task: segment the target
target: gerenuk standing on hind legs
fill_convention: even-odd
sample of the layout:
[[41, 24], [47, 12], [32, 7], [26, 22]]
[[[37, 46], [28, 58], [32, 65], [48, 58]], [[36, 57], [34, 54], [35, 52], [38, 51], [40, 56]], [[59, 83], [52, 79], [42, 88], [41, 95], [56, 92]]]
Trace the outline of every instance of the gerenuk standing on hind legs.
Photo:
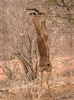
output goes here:
[[[35, 26], [37, 33], [37, 38], [38, 48], [40, 56], [39, 62], [39, 66], [41, 74], [41, 90], [42, 92], [42, 87], [43, 73], [45, 70], [47, 73], [47, 78], [46, 82], [47, 82], [48, 89], [50, 89], [49, 85], [49, 81], [48, 83], [52, 70], [52, 65], [50, 61], [50, 56], [49, 49], [47, 41], [48, 37], [48, 34], [47, 29], [45, 24], [47, 15], [49, 11], [49, 9], [47, 9], [46, 13], [41, 12], [36, 9], [32, 8], [34, 9], [30, 9], [28, 8], [25, 10], [32, 10], [35, 12], [29, 14], [33, 16], [33, 22]], [[38, 21], [42, 18], [43, 18], [41, 23]]]

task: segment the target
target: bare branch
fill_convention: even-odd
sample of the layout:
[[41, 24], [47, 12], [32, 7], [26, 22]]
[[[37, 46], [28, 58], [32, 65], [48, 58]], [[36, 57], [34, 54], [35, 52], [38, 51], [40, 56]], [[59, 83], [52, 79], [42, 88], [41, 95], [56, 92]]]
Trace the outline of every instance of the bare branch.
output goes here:
[[[7, 67], [7, 64], [6, 64], [3, 62], [3, 65], [4, 65], [5, 69], [2, 67], [4, 74], [10, 79], [12, 78], [12, 72], [11, 69], [10, 69]], [[7, 69], [5, 70], [5, 69]]]
[[28, 68], [26, 66], [25, 61], [30, 67], [30, 64], [25, 60], [26, 59], [22, 57], [19, 53], [15, 53], [15, 54], [22, 62], [24, 66], [25, 71], [26, 75], [28, 72]]
[[66, 8], [69, 12], [69, 8], [68, 5], [65, 4], [64, 0], [62, 0], [63, 5], [60, 5], [57, 1], [56, 4], [61, 7], [66, 7]]

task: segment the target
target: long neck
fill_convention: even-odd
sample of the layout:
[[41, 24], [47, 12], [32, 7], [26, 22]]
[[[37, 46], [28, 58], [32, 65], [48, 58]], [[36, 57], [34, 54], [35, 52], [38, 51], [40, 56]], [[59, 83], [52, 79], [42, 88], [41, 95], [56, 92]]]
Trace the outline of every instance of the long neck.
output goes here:
[[41, 27], [39, 23], [39, 19], [38, 16], [33, 16], [33, 21], [38, 35], [41, 35]]
[[[42, 37], [42, 40], [41, 41], [42, 41], [42, 43], [44, 43], [45, 44], [45, 47], [47, 50], [46, 50], [47, 56], [49, 58], [49, 48], [47, 43], [47, 38], [48, 38], [48, 32], [47, 32], [46, 26], [44, 22], [43, 23], [41, 23], [41, 27], [39, 23], [39, 17], [38, 16], [33, 16], [33, 21], [37, 32], [38, 37], [40, 37], [41, 38]], [[39, 49], [41, 47], [41, 44], [40, 43], [38, 43]], [[39, 51], [41, 55], [41, 56], [43, 55], [41, 53], [42, 51]], [[45, 19], [42, 20], [45, 21]], [[45, 30], [45, 32], [43, 30]], [[43, 27], [44, 27], [44, 28]], [[43, 37], [42, 37], [43, 36]], [[42, 40], [43, 40], [43, 41]], [[40, 46], [39, 45], [40, 45]]]
[[44, 32], [43, 32], [41, 27], [39, 23], [39, 19], [38, 16], [33, 16], [33, 21], [37, 32], [37, 36], [38, 48], [40, 56], [40, 66], [45, 66], [47, 59], [47, 49], [44, 38], [43, 37]]

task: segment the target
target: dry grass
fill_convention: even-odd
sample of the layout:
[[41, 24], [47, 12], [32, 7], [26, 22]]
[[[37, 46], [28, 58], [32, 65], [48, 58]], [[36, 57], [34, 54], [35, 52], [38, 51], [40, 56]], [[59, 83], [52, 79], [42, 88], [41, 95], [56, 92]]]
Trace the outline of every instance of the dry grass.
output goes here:
[[[68, 66], [68, 67], [69, 68], [64, 70], [65, 67], [63, 65], [63, 70], [60, 70], [60, 66], [56, 66], [55, 69], [53, 66], [53, 69], [51, 77], [49, 81], [50, 86], [50, 90], [47, 90], [46, 85], [46, 73], [44, 73], [43, 85], [43, 89], [42, 93], [41, 90], [40, 85], [41, 87], [40, 80], [40, 72], [38, 75], [37, 79], [33, 81], [28, 81], [27, 79], [27, 75], [26, 75], [22, 73], [20, 75], [18, 74], [17, 76], [19, 75], [19, 76], [20, 77], [15, 77], [10, 80], [6, 78], [5, 80], [1, 81], [0, 82], [0, 100], [18, 100], [16, 99], [21, 100], [65, 100], [63, 99], [68, 100], [73, 100], [74, 96], [74, 89], [73, 91], [74, 85], [74, 77], [73, 79], [74, 75], [73, 66], [71, 67]], [[58, 61], [58, 65], [60, 63], [61, 59], [57, 60], [55, 58], [55, 62]], [[55, 71], [53, 70], [58, 69]]]

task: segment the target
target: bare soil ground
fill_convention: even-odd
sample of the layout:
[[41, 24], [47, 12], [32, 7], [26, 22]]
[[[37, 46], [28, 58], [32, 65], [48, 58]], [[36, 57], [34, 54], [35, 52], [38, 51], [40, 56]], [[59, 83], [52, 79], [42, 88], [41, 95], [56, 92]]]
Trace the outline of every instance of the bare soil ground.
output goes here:
[[[74, 100], [74, 70], [73, 65], [74, 67], [74, 61], [73, 56], [72, 58], [69, 54], [68, 56], [58, 57], [53, 59], [52, 62], [53, 68], [51, 77], [49, 81], [50, 86], [50, 90], [47, 90], [46, 85], [46, 72], [44, 73], [43, 84], [43, 91], [41, 92], [40, 76], [40, 72], [38, 75], [38, 78], [36, 80], [29, 82], [28, 83], [27, 77], [26, 75], [22, 73], [19, 77], [14, 78], [10, 80], [4, 75], [0, 75], [0, 100]], [[1, 68], [0, 71], [1, 72], [2, 72]]]

